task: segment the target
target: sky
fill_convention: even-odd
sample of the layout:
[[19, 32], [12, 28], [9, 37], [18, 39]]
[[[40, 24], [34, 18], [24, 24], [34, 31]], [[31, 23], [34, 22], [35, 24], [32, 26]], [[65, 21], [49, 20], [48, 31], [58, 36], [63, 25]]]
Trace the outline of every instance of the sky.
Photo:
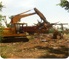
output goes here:
[[[60, 0], [1, 0], [4, 6], [4, 8], [3, 8], [1, 13], [3, 14], [1, 15], [5, 15], [7, 17], [7, 21], [9, 24], [10, 20], [9, 17], [13, 15], [17, 15], [18, 14], [26, 11], [32, 9], [29, 13], [31, 13], [35, 12], [34, 9], [35, 7], [43, 13], [43, 14], [46, 18], [48, 22], [53, 23], [57, 22], [60, 23], [68, 23], [69, 24], [69, 12], [63, 8], [57, 5], [58, 4], [60, 3]], [[40, 17], [36, 14], [28, 17], [22, 18], [21, 17], [21, 22], [29, 23], [27, 24], [29, 25], [34, 25], [34, 23], [37, 23], [37, 20], [41, 21]], [[68, 28], [69, 26], [69, 25], [67, 25]], [[69, 0], [68, 0], [68, 1], [69, 1]]]

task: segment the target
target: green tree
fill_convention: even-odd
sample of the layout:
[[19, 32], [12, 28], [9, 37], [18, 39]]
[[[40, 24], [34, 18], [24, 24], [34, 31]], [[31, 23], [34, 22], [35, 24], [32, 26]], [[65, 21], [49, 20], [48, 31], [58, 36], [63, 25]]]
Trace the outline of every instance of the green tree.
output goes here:
[[[2, 2], [0, 2], [0, 12], [1, 12], [3, 7]], [[2, 19], [2, 15], [0, 13], [0, 22]]]
[[0, 2], [0, 11], [1, 11], [3, 7], [2, 2]]
[[60, 0], [60, 1], [59, 5], [63, 8], [64, 8], [69, 11], [69, 1], [65, 0]]
[[[0, 16], [0, 43], [2, 39], [2, 34], [3, 28], [1, 23], [2, 17], [1, 13]], [[3, 7], [2, 2], [0, 2], [0, 12], [1, 12]]]
[[[2, 2], [0, 2], [0, 12], [1, 12], [3, 7]], [[2, 18], [2, 17], [1, 13], [0, 16], [0, 22]]]

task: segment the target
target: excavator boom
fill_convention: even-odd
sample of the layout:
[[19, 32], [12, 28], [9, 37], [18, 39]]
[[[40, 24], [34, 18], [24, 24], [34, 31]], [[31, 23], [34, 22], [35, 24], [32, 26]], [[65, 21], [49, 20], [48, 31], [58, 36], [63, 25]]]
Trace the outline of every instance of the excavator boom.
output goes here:
[[37, 13], [31, 13], [29, 14], [21, 14], [15, 15], [11, 20], [12, 25], [13, 24], [16, 23], [22, 18], [29, 16], [36, 14]]
[[29, 16], [36, 14], [41, 18], [42, 21], [43, 19], [43, 22], [48, 23], [49, 25], [49, 23], [41, 12], [36, 8], [34, 8], [35, 13], [34, 11], [34, 13], [24, 14], [27, 12], [32, 11], [30, 10], [26, 11], [17, 15], [13, 16], [12, 20], [11, 18], [11, 22], [12, 24], [16, 23], [22, 18]]

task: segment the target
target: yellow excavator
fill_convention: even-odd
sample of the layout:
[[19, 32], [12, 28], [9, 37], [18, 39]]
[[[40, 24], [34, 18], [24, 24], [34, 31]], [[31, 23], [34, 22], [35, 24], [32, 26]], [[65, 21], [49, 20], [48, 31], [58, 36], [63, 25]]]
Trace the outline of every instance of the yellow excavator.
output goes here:
[[[11, 26], [7, 28], [4, 28], [2, 36], [5, 37], [25, 37], [25, 39], [27, 35], [26, 32], [31, 33], [43, 33], [48, 31], [50, 27], [51, 29], [52, 25], [57, 24], [55, 23], [49, 23], [41, 12], [36, 8], [34, 8], [34, 11], [36, 12], [26, 14], [28, 13], [26, 12], [32, 11], [30, 10], [26, 11], [22, 13], [16, 15], [12, 17], [11, 22], [10, 21]], [[18, 21], [22, 18], [33, 15], [36, 14], [37, 14], [43, 22], [37, 22], [39, 23], [35, 26], [28, 26], [27, 27], [27, 23], [18, 23]], [[25, 24], [26, 26], [24, 26]]]
[[[10, 21], [11, 26], [6, 28], [4, 28], [2, 35], [4, 38], [15, 37], [21, 37], [26, 38], [27, 36], [26, 32], [31, 33], [43, 33], [48, 32], [48, 31], [52, 26], [53, 25], [60, 25], [56, 23], [49, 23], [46, 19], [44, 15], [36, 8], [34, 8], [34, 11], [36, 12], [26, 14], [28, 13], [26, 12], [32, 11], [30, 10], [26, 11], [22, 13], [15, 15], [11, 18], [11, 23]], [[35, 26], [36, 25], [32, 26], [27, 26], [27, 23], [18, 23], [18, 21], [22, 18], [33, 15], [36, 14], [37, 14], [43, 22], [39, 22], [38, 20], [38, 24]], [[25, 26], [24, 27], [24, 25], [25, 25]]]
[[[41, 27], [44, 27], [45, 25], [46, 29], [49, 27], [50, 27], [50, 23], [49, 23], [41, 12], [36, 8], [34, 8], [34, 10], [35, 12], [27, 14], [25, 13], [31, 11], [29, 10], [27, 11], [16, 15], [12, 17], [11, 22], [10, 21], [11, 26], [7, 28], [4, 28], [2, 35], [2, 36], [6, 38], [7, 37], [26, 37], [26, 32], [31, 32], [31, 33], [35, 32], [33, 33], [37, 32], [43, 28]], [[43, 19], [43, 23], [38, 23], [40, 24], [32, 27], [27, 26], [27, 24], [28, 23], [18, 23], [18, 21], [22, 18], [36, 14], [41, 18], [42, 21]], [[26, 26], [24, 26], [25, 24]]]

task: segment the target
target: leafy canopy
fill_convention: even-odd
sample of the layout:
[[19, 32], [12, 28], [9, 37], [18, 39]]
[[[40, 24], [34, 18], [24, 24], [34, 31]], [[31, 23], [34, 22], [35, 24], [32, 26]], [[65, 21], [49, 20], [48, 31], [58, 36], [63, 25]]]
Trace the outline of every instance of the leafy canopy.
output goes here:
[[69, 1], [65, 0], [60, 0], [59, 6], [60, 4], [60, 6], [65, 8], [65, 9], [69, 11]]
[[2, 2], [0, 2], [0, 11], [1, 11], [3, 7]]

